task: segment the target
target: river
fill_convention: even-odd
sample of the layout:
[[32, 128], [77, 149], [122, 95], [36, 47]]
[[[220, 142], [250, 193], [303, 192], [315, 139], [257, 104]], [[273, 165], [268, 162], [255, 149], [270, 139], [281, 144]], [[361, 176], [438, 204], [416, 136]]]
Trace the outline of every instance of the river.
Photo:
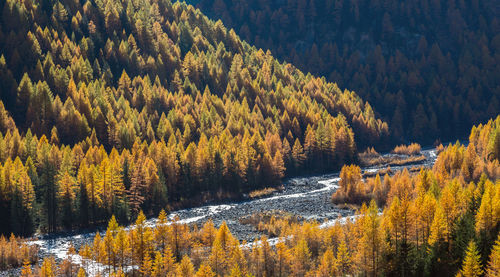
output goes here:
[[[353, 211], [349, 209], [340, 209], [331, 203], [331, 195], [338, 188], [339, 172], [329, 174], [291, 178], [284, 181], [284, 189], [263, 198], [259, 199], [215, 205], [210, 205], [175, 211], [168, 215], [172, 219], [178, 215], [179, 223], [194, 224], [202, 224], [211, 218], [217, 227], [225, 221], [233, 234], [241, 240], [252, 241], [262, 235], [252, 226], [248, 224], [241, 224], [238, 219], [260, 212], [274, 210], [285, 211], [301, 217], [306, 220], [316, 220], [321, 223], [320, 227], [327, 227], [340, 217], [345, 221], [353, 218]], [[36, 244], [40, 247], [39, 257], [42, 258], [48, 255], [53, 255], [58, 261], [68, 257], [68, 249], [72, 243], [78, 249], [81, 245], [91, 242], [95, 235], [95, 231], [84, 231], [79, 233], [71, 233], [55, 235], [48, 235], [35, 238], [29, 243]], [[433, 149], [426, 149], [421, 152], [427, 158], [419, 163], [400, 166], [391, 166], [392, 172], [415, 166], [432, 167], [437, 157], [437, 151]], [[363, 173], [374, 172], [386, 168], [386, 165], [362, 168]], [[152, 227], [156, 224], [157, 218], [147, 220], [147, 225]], [[79, 260], [78, 256], [73, 255], [74, 259]], [[383, 154], [388, 157], [393, 154]], [[5, 275], [0, 272], [0, 276]]]

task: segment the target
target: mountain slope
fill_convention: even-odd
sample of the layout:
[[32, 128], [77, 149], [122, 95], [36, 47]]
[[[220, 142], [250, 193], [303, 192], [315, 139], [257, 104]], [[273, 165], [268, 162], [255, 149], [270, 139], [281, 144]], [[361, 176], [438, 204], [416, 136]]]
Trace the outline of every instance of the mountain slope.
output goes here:
[[497, 115], [500, 110], [500, 25], [497, 1], [397, 0], [358, 0], [293, 0], [281, 1], [199, 0], [196, 5], [206, 14], [222, 20], [248, 42], [265, 49], [270, 49], [276, 57], [291, 62], [301, 70], [324, 76], [330, 80], [355, 91], [372, 105], [390, 125], [391, 131], [397, 139], [414, 140], [428, 144], [433, 143], [435, 139], [448, 140], [466, 138], [472, 126]]
[[289, 64], [281, 64], [269, 54], [242, 42], [233, 30], [227, 30], [221, 22], [213, 22], [191, 6], [166, 0], [108, 1], [9, 1], [1, 3], [2, 12], [0, 34], [0, 74], [1, 90], [0, 121], [1, 201], [2, 216], [11, 220], [1, 231], [27, 234], [37, 227], [50, 231], [104, 222], [114, 212], [123, 223], [135, 216], [139, 209], [154, 213], [168, 205], [184, 204], [236, 194], [267, 186], [276, 186], [282, 177], [308, 171], [330, 170], [355, 160], [357, 146], [385, 143], [388, 132], [387, 124], [375, 118], [372, 108], [351, 91], [342, 91], [334, 84], [301, 72]]

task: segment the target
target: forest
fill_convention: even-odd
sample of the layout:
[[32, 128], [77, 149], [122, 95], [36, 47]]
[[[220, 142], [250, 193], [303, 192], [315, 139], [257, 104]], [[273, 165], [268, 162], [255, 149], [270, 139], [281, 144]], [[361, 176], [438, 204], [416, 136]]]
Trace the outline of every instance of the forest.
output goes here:
[[[233, 236], [224, 222], [217, 230], [212, 221], [207, 221], [200, 229], [168, 220], [163, 210], [159, 213], [158, 222], [153, 228], [146, 226], [144, 213], [140, 212], [133, 228], [127, 230], [120, 226], [114, 217], [109, 221], [108, 228], [102, 236], [97, 233], [92, 243], [85, 245], [79, 249], [79, 256], [86, 258], [80, 266], [72, 265], [71, 259], [65, 260], [57, 268], [53, 258], [45, 258], [41, 266], [32, 270], [27, 263], [23, 269], [23, 277], [35, 274], [42, 276], [83, 276], [91, 270], [97, 270], [97, 275], [122, 276], [126, 274], [134, 276], [304, 276], [459, 276], [467, 277], [498, 276], [500, 268], [500, 116], [486, 124], [472, 128], [468, 146], [457, 143], [446, 147], [439, 155], [435, 167], [411, 174], [406, 169], [395, 174], [362, 179], [356, 166], [347, 166], [342, 169], [341, 188], [334, 194], [345, 193], [349, 196], [363, 195], [371, 199], [363, 203], [356, 215], [356, 220], [343, 223], [339, 221], [328, 227], [321, 229], [318, 221], [307, 221], [300, 223], [285, 219], [274, 218], [261, 224], [261, 229], [268, 233], [253, 243], [241, 242]], [[271, 236], [281, 238], [276, 242], [271, 243]], [[349, 203], [355, 198], [347, 197]]]
[[389, 125], [393, 137], [404, 142], [417, 141], [425, 145], [432, 144], [435, 140], [448, 141], [458, 139], [466, 139], [471, 127], [497, 116], [500, 98], [500, 23], [497, 1], [459, 0], [291, 0], [283, 1], [195, 0], [187, 2], [195, 4], [203, 12], [213, 18], [219, 18], [248, 42], [258, 47], [269, 49], [278, 59], [290, 62], [303, 71], [322, 76], [344, 88], [352, 89], [369, 102]]
[[[0, 275], [51, 276], [398, 276], [500, 276], [500, 26], [493, 1], [462, 0], [346, 1], [303, 0], [261, 1], [204, 0], [184, 2], [164, 0], [0, 0]], [[199, 224], [188, 224], [175, 215], [181, 209], [260, 198], [281, 193], [285, 180], [298, 176], [306, 178], [336, 173], [335, 191], [313, 186], [320, 182], [304, 182], [312, 190], [323, 191], [326, 204], [351, 211], [353, 215], [325, 222], [309, 218], [256, 213], [249, 219], [262, 237], [249, 242], [232, 234], [228, 223], [209, 220]], [[65, 257], [43, 253], [41, 241], [88, 231], [96, 235], [81, 245], [70, 245]], [[416, 167], [435, 142], [433, 165]], [[387, 168], [367, 173], [366, 169], [389, 157]], [[440, 141], [457, 141], [443, 146]]]
[[387, 145], [389, 141], [388, 125], [376, 117], [372, 107], [352, 91], [342, 90], [335, 84], [302, 72], [290, 64], [278, 62], [270, 53], [249, 45], [219, 21], [212, 21], [191, 6], [169, 0], [109, 1], [9, 1], [1, 2], [0, 55], [0, 164], [0, 214], [7, 224], [0, 225], [0, 233], [30, 235], [36, 231], [53, 232], [103, 224], [114, 214], [122, 225], [133, 221], [141, 209], [150, 217], [161, 210], [233, 197], [258, 188], [278, 185], [284, 176], [338, 169], [345, 163], [357, 161], [357, 149], [370, 145]]

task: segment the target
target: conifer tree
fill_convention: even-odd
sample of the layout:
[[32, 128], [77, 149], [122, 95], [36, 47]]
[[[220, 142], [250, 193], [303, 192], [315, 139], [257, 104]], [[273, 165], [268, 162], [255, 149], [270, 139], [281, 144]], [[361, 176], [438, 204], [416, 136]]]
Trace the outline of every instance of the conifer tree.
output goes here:
[[45, 258], [40, 269], [40, 276], [43, 277], [56, 277], [55, 262], [54, 258]]
[[215, 277], [216, 275], [207, 264], [202, 264], [197, 271], [195, 276], [198, 277]]
[[351, 266], [351, 258], [347, 248], [347, 246], [344, 240], [342, 240], [338, 248], [336, 258], [337, 263], [339, 272], [342, 275], [348, 274]]
[[176, 270], [176, 276], [183, 277], [191, 277], [195, 275], [194, 267], [189, 257], [188, 256], [184, 256], [181, 261]]
[[482, 276], [483, 272], [482, 266], [481, 263], [481, 258], [476, 245], [474, 241], [471, 240], [467, 248], [466, 255], [464, 259], [462, 268], [460, 272], [464, 277], [477, 277]]
[[500, 234], [494, 245], [490, 255], [486, 270], [486, 276], [491, 277], [500, 275]]

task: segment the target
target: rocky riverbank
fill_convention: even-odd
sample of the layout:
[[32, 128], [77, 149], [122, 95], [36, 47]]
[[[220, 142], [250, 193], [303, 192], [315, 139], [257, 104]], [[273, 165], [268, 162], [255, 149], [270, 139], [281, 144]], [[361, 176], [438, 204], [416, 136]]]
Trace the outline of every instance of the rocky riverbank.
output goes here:
[[[284, 211], [291, 214], [296, 215], [305, 220], [316, 220], [325, 228], [340, 218], [353, 218], [354, 211], [347, 208], [340, 208], [331, 203], [331, 195], [338, 188], [339, 172], [330, 174], [315, 176], [309, 176], [286, 179], [283, 185], [284, 189], [262, 198], [258, 199], [215, 205], [211, 205], [175, 211], [168, 216], [172, 219], [178, 217], [180, 223], [201, 225], [211, 219], [217, 227], [224, 221], [227, 223], [232, 233], [242, 241], [251, 242], [262, 235], [252, 224], [242, 224], [239, 219], [257, 213], [273, 210]], [[91, 242], [95, 234], [95, 230], [77, 233], [70, 233], [33, 238], [32, 244], [37, 244], [40, 248], [40, 259], [50, 254], [60, 261], [68, 256], [68, 250], [71, 244], [77, 249], [83, 244]], [[421, 162], [390, 167], [392, 172], [415, 166], [431, 167], [435, 162], [437, 154], [435, 149], [422, 150], [422, 154], [425, 158]], [[386, 163], [375, 166], [363, 168], [364, 173], [376, 172], [387, 168]], [[156, 223], [156, 219], [148, 219], [148, 225], [153, 227]], [[14, 271], [0, 273], [0, 276], [7, 276], [13, 273]]]

